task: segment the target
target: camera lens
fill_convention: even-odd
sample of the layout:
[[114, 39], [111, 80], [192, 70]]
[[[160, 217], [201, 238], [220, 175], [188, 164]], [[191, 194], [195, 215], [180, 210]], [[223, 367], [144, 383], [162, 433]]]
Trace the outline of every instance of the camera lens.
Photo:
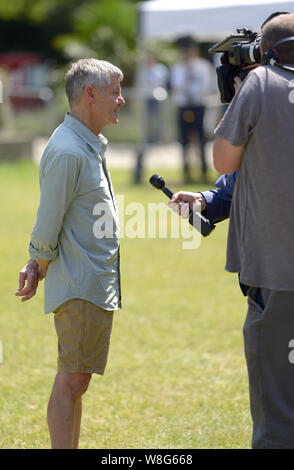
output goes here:
[[246, 44], [241, 46], [240, 51], [240, 60], [243, 65], [247, 65], [257, 63], [261, 62], [260, 61], [260, 53], [258, 44], [254, 43], [250, 43], [252, 44]]

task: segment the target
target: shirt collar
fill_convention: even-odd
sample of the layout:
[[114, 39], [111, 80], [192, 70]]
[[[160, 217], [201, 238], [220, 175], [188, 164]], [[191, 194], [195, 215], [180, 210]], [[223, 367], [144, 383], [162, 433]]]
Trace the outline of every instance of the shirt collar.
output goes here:
[[64, 124], [70, 128], [94, 150], [97, 154], [102, 153], [104, 155], [108, 141], [103, 134], [95, 135], [87, 126], [67, 112], [65, 116]]

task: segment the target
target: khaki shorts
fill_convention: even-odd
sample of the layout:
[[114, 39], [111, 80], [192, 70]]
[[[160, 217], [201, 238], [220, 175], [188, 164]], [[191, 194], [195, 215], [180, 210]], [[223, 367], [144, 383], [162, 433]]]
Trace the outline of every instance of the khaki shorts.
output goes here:
[[107, 311], [90, 302], [80, 299], [70, 299], [63, 304], [54, 311], [54, 319], [58, 340], [58, 353], [57, 368], [59, 373], [72, 373], [76, 372], [85, 373], [95, 373], [103, 375], [106, 365], [108, 356], [112, 326], [113, 316], [113, 311]]

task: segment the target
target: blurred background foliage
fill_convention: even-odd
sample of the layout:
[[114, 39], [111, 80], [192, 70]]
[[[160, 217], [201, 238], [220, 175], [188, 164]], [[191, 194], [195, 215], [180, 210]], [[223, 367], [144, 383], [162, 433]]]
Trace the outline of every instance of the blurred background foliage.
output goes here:
[[[19, 60], [26, 61], [26, 55], [35, 55], [40, 64], [47, 66], [47, 87], [53, 92], [52, 99], [43, 102], [31, 112], [29, 109], [17, 107], [8, 98], [18, 93], [11, 76], [6, 74], [7, 70], [0, 67], [0, 79], [3, 83], [4, 99], [0, 109], [0, 131], [13, 130], [28, 132], [32, 135], [49, 135], [62, 121], [67, 110], [67, 102], [64, 92], [64, 76], [70, 62], [85, 57], [93, 57], [114, 63], [123, 70], [124, 76], [123, 86], [126, 93], [134, 87], [136, 78], [138, 23], [138, 14], [136, 5], [140, 0], [0, 0], [0, 56], [10, 63]], [[120, 134], [114, 137], [119, 140], [135, 141], [139, 130], [135, 128], [133, 133], [129, 131], [134, 112], [134, 100], [132, 96], [127, 96], [129, 106], [124, 112]], [[14, 68], [22, 73], [24, 69], [18, 69]]]
[[[140, 0], [0, 0], [0, 80], [3, 85], [4, 97], [0, 109], [0, 141], [4, 131], [22, 131], [35, 136], [49, 136], [62, 121], [69, 106], [64, 91], [64, 77], [70, 63], [80, 58], [91, 57], [109, 61], [120, 67], [124, 74], [123, 91], [127, 104], [122, 110], [119, 128], [107, 128], [105, 135], [113, 142], [140, 143], [142, 139], [143, 125], [139, 108], [141, 97], [136, 86], [139, 70], [148, 52], [169, 68], [178, 57], [178, 51], [171, 37], [170, 41], [144, 40], [144, 48], [139, 42], [139, 15], [137, 7]], [[174, 110], [169, 94], [162, 106], [163, 110], [164, 134], [162, 139], [165, 143], [175, 140], [176, 130]], [[207, 57], [207, 44], [201, 43], [202, 55]], [[31, 96], [35, 103], [34, 109], [22, 104], [29, 103]], [[34, 80], [39, 80], [36, 86]]]
[[37, 0], [0, 0], [0, 52], [26, 51], [39, 53], [51, 59], [60, 66], [78, 58], [90, 56], [114, 62], [125, 71], [125, 84], [129, 85], [133, 78], [135, 58], [137, 23], [136, 0]]

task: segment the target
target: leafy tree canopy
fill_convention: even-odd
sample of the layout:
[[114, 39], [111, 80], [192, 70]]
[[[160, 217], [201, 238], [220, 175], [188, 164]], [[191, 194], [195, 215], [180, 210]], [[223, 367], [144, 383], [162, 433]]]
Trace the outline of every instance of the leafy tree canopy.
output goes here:
[[[140, 0], [11, 0], [0, 0], [0, 28], [3, 32], [1, 36], [2, 48], [15, 50], [21, 46], [23, 50], [39, 50], [48, 54], [48, 50], [59, 62], [63, 57], [65, 61], [82, 57], [91, 56], [114, 62], [119, 66], [123, 67], [127, 74], [133, 68], [136, 39], [137, 19], [136, 3]], [[35, 36], [34, 42], [30, 36]], [[11, 30], [11, 37], [8, 36]]]

